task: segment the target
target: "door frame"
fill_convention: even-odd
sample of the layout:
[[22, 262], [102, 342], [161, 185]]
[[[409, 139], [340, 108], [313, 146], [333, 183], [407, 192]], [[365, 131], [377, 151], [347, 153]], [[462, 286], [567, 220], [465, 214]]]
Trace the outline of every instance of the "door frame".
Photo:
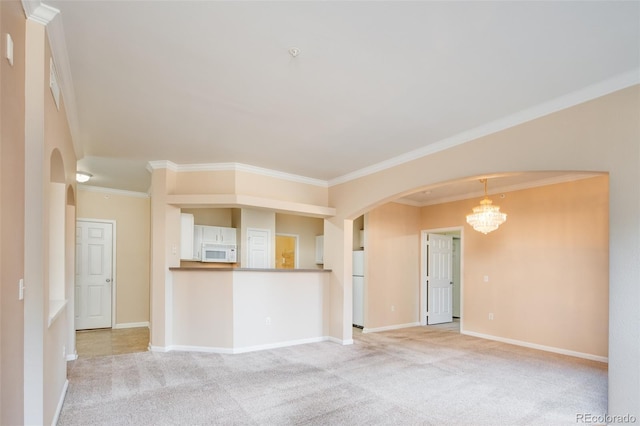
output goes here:
[[427, 325], [427, 292], [427, 252], [425, 249], [428, 234], [441, 234], [451, 232], [460, 232], [460, 321], [460, 332], [462, 333], [464, 329], [464, 279], [463, 275], [464, 267], [464, 226], [453, 227], [429, 229], [421, 231], [420, 246], [420, 273], [419, 296], [419, 310], [420, 316], [419, 320], [421, 326]]
[[[111, 270], [112, 280], [111, 284], [112, 289], [111, 302], [111, 329], [116, 328], [116, 297], [117, 293], [116, 264], [116, 221], [112, 220], [88, 218], [77, 218], [76, 223], [81, 221], [84, 222], [89, 222], [107, 224], [112, 224], [112, 253]], [[75, 293], [75, 285], [74, 288], [74, 301], [76, 296]], [[76, 253], [76, 261], [78, 261], [78, 257]], [[75, 329], [75, 323], [74, 325], [74, 331]]]
[[[280, 236], [291, 237], [295, 239], [295, 254], [294, 269], [298, 269], [299, 267], [299, 234], [281, 233], [276, 232], [274, 237]], [[275, 243], [274, 245], [274, 251], [275, 249]]]

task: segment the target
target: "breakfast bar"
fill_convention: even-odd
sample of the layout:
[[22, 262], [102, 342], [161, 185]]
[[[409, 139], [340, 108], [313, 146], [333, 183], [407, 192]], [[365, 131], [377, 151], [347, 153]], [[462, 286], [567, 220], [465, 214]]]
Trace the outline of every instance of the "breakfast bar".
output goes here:
[[191, 266], [170, 268], [172, 297], [171, 302], [172, 342], [163, 350], [177, 350], [225, 353], [238, 353], [327, 340], [328, 328], [330, 270], [318, 269], [261, 269]]

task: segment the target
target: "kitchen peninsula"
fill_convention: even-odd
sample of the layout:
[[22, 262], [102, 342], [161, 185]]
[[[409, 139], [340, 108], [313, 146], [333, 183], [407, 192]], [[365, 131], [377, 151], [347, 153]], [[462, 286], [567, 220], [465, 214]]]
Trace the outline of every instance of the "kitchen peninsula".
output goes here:
[[239, 268], [211, 268], [190, 266], [171, 268], [173, 294], [171, 306], [172, 314], [173, 344], [166, 350], [183, 350], [222, 353], [238, 353], [326, 340], [328, 332], [328, 311], [330, 270], [316, 269], [261, 269]]
[[[330, 302], [335, 274], [316, 263], [316, 236], [324, 234], [328, 219], [335, 214], [335, 209], [329, 206], [326, 186], [313, 181], [296, 179], [289, 176], [267, 176], [258, 171], [234, 164], [211, 168], [189, 165], [182, 166], [167, 162], [152, 162], [151, 209], [152, 249], [150, 329], [150, 350], [162, 352], [176, 350], [228, 353], [237, 353], [326, 340], [330, 334]], [[199, 256], [182, 254], [184, 245], [182, 219], [184, 213], [192, 215], [194, 225], [234, 228], [236, 233], [236, 258], [229, 254], [218, 264], [196, 262]], [[276, 269], [276, 239], [279, 235], [296, 239], [294, 270]]]

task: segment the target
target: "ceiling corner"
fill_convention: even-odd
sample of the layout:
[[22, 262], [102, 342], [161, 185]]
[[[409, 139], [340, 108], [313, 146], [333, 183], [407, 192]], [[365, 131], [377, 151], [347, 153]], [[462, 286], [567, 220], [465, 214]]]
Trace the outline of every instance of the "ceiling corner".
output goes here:
[[22, 5], [27, 19], [41, 24], [46, 26], [61, 12], [57, 9], [47, 5], [38, 0], [22, 0]]

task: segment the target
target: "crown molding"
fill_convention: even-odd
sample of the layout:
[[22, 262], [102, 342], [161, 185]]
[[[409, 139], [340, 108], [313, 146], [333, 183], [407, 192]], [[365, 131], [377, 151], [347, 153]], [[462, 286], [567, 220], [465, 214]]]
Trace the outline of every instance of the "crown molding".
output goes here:
[[156, 161], [149, 161], [146, 168], [149, 172], [153, 173], [153, 170], [160, 169], [166, 169], [170, 170], [174, 172], [178, 171], [178, 165], [170, 161], [166, 160], [160, 160]]
[[328, 181], [329, 187], [345, 183], [363, 177], [418, 159], [480, 138], [574, 106], [640, 83], [640, 68], [635, 69], [552, 100], [480, 126], [398, 156], [344, 175]]
[[57, 9], [43, 3], [38, 0], [22, 0], [22, 5], [27, 19], [40, 24], [46, 26], [61, 12]]
[[213, 171], [226, 171], [245, 172], [273, 178], [299, 183], [328, 188], [328, 182], [323, 180], [311, 178], [279, 171], [240, 163], [211, 163], [189, 164], [176, 164], [166, 159], [161, 161], [150, 161], [147, 166], [147, 170], [151, 172], [156, 169], [161, 169], [165, 168], [175, 172], [190, 172]]
[[99, 187], [90, 185], [78, 184], [77, 186], [78, 190], [86, 191], [125, 196], [139, 198], [150, 198], [150, 195], [147, 193], [132, 191], [109, 188], [103, 187]]
[[[533, 180], [517, 184], [494, 187], [486, 194], [492, 196], [503, 193], [507, 193], [550, 185], [566, 183], [595, 177], [604, 174], [600, 172], [574, 172], [548, 178]], [[422, 202], [405, 198], [400, 198], [392, 202], [418, 207], [422, 207], [447, 203], [477, 198], [481, 198], [485, 195], [483, 190], [446, 197], [442, 197]]]

